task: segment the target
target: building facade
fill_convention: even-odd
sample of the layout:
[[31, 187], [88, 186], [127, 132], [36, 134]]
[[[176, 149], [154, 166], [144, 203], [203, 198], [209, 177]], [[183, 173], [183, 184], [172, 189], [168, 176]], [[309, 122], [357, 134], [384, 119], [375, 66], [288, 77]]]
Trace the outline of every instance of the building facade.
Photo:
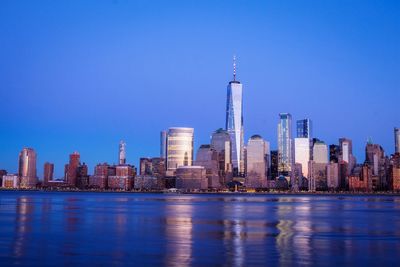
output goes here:
[[295, 138], [294, 141], [295, 147], [294, 152], [295, 150], [295, 163], [301, 165], [301, 169], [302, 171], [301, 175], [304, 177], [308, 177], [308, 163], [310, 160], [311, 151], [310, 148], [310, 139], [308, 138]]
[[285, 176], [288, 181], [290, 185], [293, 185], [292, 176], [292, 172], [291, 174], [294, 159], [293, 155], [292, 124], [292, 119], [291, 114], [287, 113], [279, 113], [278, 136], [278, 172], [280, 176]]
[[54, 170], [54, 164], [52, 163], [46, 162], [44, 165], [43, 181], [45, 186], [47, 186], [49, 182], [53, 180]]
[[226, 130], [219, 129], [212, 133], [211, 142], [211, 148], [217, 152], [218, 156], [218, 172], [220, 183], [225, 186], [227, 183], [231, 181], [232, 177], [231, 149], [231, 141], [230, 136]]
[[19, 157], [19, 163], [18, 174], [20, 181], [20, 187], [23, 188], [35, 188], [37, 184], [38, 180], [37, 178], [36, 163], [37, 160], [36, 153], [32, 148], [25, 148], [20, 152]]
[[297, 138], [305, 138], [312, 139], [312, 123], [310, 119], [303, 119], [301, 120], [297, 120], [296, 125], [297, 134]]
[[206, 174], [206, 170], [204, 167], [200, 166], [181, 166], [176, 169], [176, 187], [177, 189], [186, 190], [202, 190], [207, 189], [208, 185], [207, 177]]
[[219, 170], [218, 154], [216, 150], [209, 145], [201, 145], [197, 152], [196, 157], [196, 159], [194, 165], [196, 166], [200, 166], [204, 167], [206, 171], [206, 175], [208, 182], [208, 186], [209, 188], [218, 189], [223, 187], [223, 184], [220, 183]]
[[268, 168], [269, 146], [263, 139], [260, 135], [253, 135], [249, 140], [246, 149], [247, 153], [246, 162], [246, 172], [245, 186], [248, 188], [259, 188], [266, 187]]
[[193, 156], [194, 134], [194, 128], [173, 127], [175, 128], [169, 128], [167, 136], [167, 171], [174, 173], [177, 168], [181, 166], [191, 166], [193, 162]]

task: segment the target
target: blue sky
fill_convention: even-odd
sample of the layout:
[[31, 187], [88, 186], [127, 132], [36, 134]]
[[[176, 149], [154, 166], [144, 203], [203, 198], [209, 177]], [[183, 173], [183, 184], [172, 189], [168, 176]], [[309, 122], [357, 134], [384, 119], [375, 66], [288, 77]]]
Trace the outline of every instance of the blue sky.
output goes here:
[[88, 164], [91, 174], [95, 164], [101, 162], [117, 163], [118, 141], [123, 138], [127, 143], [127, 161], [136, 165], [140, 156], [157, 156], [159, 152], [159, 131], [172, 126], [189, 126], [195, 128], [195, 146], [209, 142], [210, 132], [225, 125], [226, 86], [232, 75], [232, 57], [235, 53], [238, 59], [237, 76], [244, 86], [244, 124], [246, 141], [253, 134], [260, 134], [276, 148], [278, 112], [290, 112], [294, 119], [312, 118], [314, 126], [314, 135], [328, 143], [337, 143], [339, 136], [353, 139], [354, 152], [359, 162], [364, 160], [364, 147], [368, 137], [382, 145], [387, 153], [394, 153], [393, 126], [400, 126], [400, 1], [337, 0], [311, 1], [120, 1], [13, 1], [3, 0], [0, 5], [0, 167], [16, 173], [18, 153], [25, 146], [32, 147], [38, 152], [38, 172], [41, 177], [44, 161], [55, 162], [56, 177], [61, 177], [69, 154], [74, 151], [80, 151], [82, 160]]

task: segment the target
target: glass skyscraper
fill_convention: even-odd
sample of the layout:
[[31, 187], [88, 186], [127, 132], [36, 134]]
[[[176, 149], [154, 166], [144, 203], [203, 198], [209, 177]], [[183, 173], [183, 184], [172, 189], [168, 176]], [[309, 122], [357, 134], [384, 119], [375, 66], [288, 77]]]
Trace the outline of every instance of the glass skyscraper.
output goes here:
[[395, 153], [400, 153], [400, 128], [394, 128], [395, 144]]
[[183, 166], [192, 166], [193, 158], [194, 128], [188, 128], [176, 127], [174, 128], [169, 128], [167, 135], [167, 170], [171, 171], [175, 171], [178, 167]]
[[297, 127], [297, 138], [307, 138], [311, 139], [312, 137], [312, 123], [310, 119], [304, 119], [300, 120], [297, 120], [296, 129]]
[[287, 113], [279, 113], [278, 136], [278, 172], [286, 177], [290, 171], [291, 173], [293, 161], [293, 156], [292, 133], [292, 119], [291, 114]]
[[234, 175], [238, 175], [240, 176], [244, 174], [244, 157], [243, 114], [243, 95], [242, 84], [238, 81], [236, 81], [236, 64], [234, 58], [234, 70], [233, 81], [230, 81], [227, 88], [227, 94], [226, 117], [226, 130], [230, 136], [231, 140], [232, 158], [232, 163]]

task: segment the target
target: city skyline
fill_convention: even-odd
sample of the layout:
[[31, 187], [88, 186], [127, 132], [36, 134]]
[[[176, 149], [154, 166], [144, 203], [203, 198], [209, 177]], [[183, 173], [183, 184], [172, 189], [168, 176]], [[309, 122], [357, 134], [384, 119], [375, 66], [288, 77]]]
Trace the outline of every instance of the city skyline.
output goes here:
[[[37, 153], [38, 175], [42, 177], [42, 166], [47, 160], [55, 164], [55, 178], [61, 178], [69, 153], [78, 150], [82, 159], [91, 169], [99, 162], [118, 163], [115, 147], [122, 138], [128, 144], [127, 161], [137, 166], [139, 157], [159, 155], [159, 130], [175, 125], [195, 128], [195, 152], [201, 144], [208, 143], [210, 134], [217, 129], [223, 127], [225, 118], [226, 84], [231, 78], [231, 59], [233, 54], [238, 55], [238, 78], [244, 85], [243, 105], [244, 111], [244, 141], [257, 133], [271, 143], [271, 150], [277, 147], [276, 134], [277, 114], [281, 112], [292, 113], [293, 122], [309, 117], [313, 122], [313, 135], [328, 144], [337, 144], [338, 138], [345, 137], [353, 140], [353, 152], [357, 159], [364, 159], [364, 147], [369, 137], [382, 146], [387, 154], [393, 153], [393, 127], [399, 127], [400, 119], [396, 108], [399, 97], [399, 52], [398, 3], [390, 2], [380, 5], [371, 1], [357, 1], [341, 6], [329, 2], [309, 4], [275, 2], [228, 5], [224, 3], [215, 4], [182, 5], [175, 9], [159, 3], [157, 15], [152, 15], [154, 8], [151, 4], [116, 3], [110, 2], [99, 3], [97, 12], [91, 11], [90, 5], [61, 3], [57, 6], [49, 5], [43, 15], [36, 3], [9, 3], [0, 10], [0, 28], [5, 36], [0, 54], [4, 60], [0, 65], [0, 97], [5, 101], [0, 105], [1, 147], [0, 157], [1, 167], [16, 173], [18, 154], [23, 147], [33, 147]], [[237, 14], [233, 24], [228, 14]], [[209, 20], [196, 20], [206, 14]]]

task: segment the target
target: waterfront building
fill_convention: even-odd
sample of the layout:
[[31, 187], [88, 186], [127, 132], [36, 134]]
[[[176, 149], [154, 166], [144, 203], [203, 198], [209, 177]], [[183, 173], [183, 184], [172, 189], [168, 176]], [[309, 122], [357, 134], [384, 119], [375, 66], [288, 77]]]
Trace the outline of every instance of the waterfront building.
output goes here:
[[206, 171], [206, 175], [208, 183], [208, 188], [218, 189], [220, 188], [224, 185], [220, 183], [218, 164], [218, 154], [216, 150], [211, 147], [211, 145], [201, 145], [197, 152], [196, 157], [196, 159], [194, 165], [196, 166], [200, 166], [204, 167]]
[[400, 128], [394, 128], [395, 145], [395, 153], [399, 153], [400, 155]]
[[346, 162], [342, 160], [338, 162], [339, 166], [339, 189], [343, 191], [348, 189], [348, 176], [349, 170], [348, 172], [349, 166], [350, 165]]
[[84, 163], [82, 164], [80, 164], [77, 169], [77, 187], [80, 189], [87, 189], [89, 186], [88, 166]]
[[[139, 173], [141, 177], [155, 177], [157, 180], [157, 187], [163, 189], [165, 186], [165, 178], [166, 174], [165, 165], [165, 158], [156, 157], [154, 158], [141, 158], [140, 161]], [[141, 178], [136, 179], [141, 182]]]
[[119, 164], [121, 165], [126, 164], [126, 144], [122, 139], [119, 144]]
[[339, 162], [340, 152], [340, 147], [339, 145], [331, 144], [329, 147], [329, 158], [330, 162], [337, 163]]
[[36, 166], [36, 152], [31, 148], [23, 148], [19, 155], [19, 163], [18, 174], [20, 181], [20, 187], [23, 188], [35, 188], [38, 181], [37, 177]]
[[0, 170], [0, 188], [2, 185], [2, 177], [5, 175], [7, 175], [7, 171], [5, 170]]
[[111, 166], [106, 163], [101, 163], [103, 164], [97, 164], [94, 169], [94, 173], [93, 175], [89, 177], [89, 187], [103, 190], [108, 188], [108, 177], [111, 176], [115, 176], [115, 167]]
[[191, 166], [193, 162], [193, 156], [194, 134], [194, 128], [173, 127], [168, 129], [167, 138], [167, 171], [173, 176], [176, 169], [181, 166]]
[[292, 176], [291, 172], [294, 159], [293, 157], [292, 132], [292, 119], [291, 114], [287, 113], [279, 113], [278, 136], [278, 174], [285, 176], [289, 183], [289, 185], [292, 185]]
[[313, 161], [316, 163], [322, 163], [327, 164], [328, 162], [328, 148], [326, 144], [322, 141], [318, 140], [319, 141], [314, 142], [313, 147], [313, 153], [312, 151], [313, 157]]
[[310, 160], [311, 151], [310, 150], [310, 139], [308, 138], [296, 138], [294, 139], [295, 149], [295, 163], [301, 165], [301, 176], [308, 177], [308, 163]]
[[327, 188], [327, 163], [318, 163], [314, 161], [309, 161], [309, 167], [308, 165], [309, 171], [309, 175], [308, 179], [309, 181], [309, 185], [308, 187], [310, 192], [326, 190]]
[[329, 190], [337, 190], [339, 187], [339, 164], [334, 162], [330, 162], [327, 166], [327, 186]]
[[357, 166], [354, 170], [354, 173], [348, 177], [349, 189], [351, 191], [360, 191], [364, 192], [371, 191], [372, 187], [372, 171], [369, 165], [365, 164], [361, 166]]
[[227, 131], [220, 128], [213, 133], [211, 139], [211, 148], [217, 152], [218, 156], [218, 172], [220, 184], [225, 186], [229, 182], [232, 180], [232, 173], [231, 150], [231, 141], [230, 136]]
[[243, 118], [243, 91], [242, 84], [236, 80], [236, 62], [234, 57], [234, 65], [233, 80], [228, 83], [227, 90], [226, 119], [226, 130], [230, 136], [231, 142], [231, 151], [233, 171], [233, 176], [244, 176], [244, 141]]
[[19, 180], [20, 180], [18, 176], [19, 175], [11, 174], [5, 174], [7, 175], [3, 175], [2, 180], [2, 187], [5, 188], [19, 188], [20, 185]]
[[47, 162], [44, 164], [43, 181], [44, 185], [47, 186], [49, 182], [53, 180], [54, 170], [54, 164], [52, 163]]
[[297, 138], [305, 138], [312, 139], [312, 121], [309, 119], [303, 119], [301, 120], [297, 120], [296, 124], [297, 134]]
[[133, 166], [125, 164], [126, 165], [119, 165], [115, 166], [115, 175], [109, 176], [108, 177], [108, 187], [109, 189], [118, 190], [122, 190], [127, 191], [132, 189], [135, 175], [135, 172]]
[[176, 187], [177, 189], [188, 190], [194, 190], [207, 189], [208, 185], [207, 177], [206, 174], [206, 170], [204, 167], [200, 166], [181, 166], [176, 169]]
[[397, 153], [393, 155], [390, 162], [390, 173], [391, 189], [395, 191], [400, 191], [400, 153]]
[[69, 155], [69, 162], [65, 167], [65, 180], [70, 186], [75, 187], [76, 187], [77, 183], [78, 172], [78, 168], [80, 164], [80, 154], [76, 151]]
[[245, 186], [248, 188], [257, 188], [266, 187], [266, 184], [268, 169], [269, 144], [264, 141], [260, 135], [253, 135], [249, 140], [246, 149], [246, 171]]
[[159, 178], [155, 176], [143, 175], [139, 175], [134, 177], [134, 188], [135, 190], [146, 191], [159, 190], [163, 190], [164, 188], [164, 186], [160, 186], [159, 179]]

